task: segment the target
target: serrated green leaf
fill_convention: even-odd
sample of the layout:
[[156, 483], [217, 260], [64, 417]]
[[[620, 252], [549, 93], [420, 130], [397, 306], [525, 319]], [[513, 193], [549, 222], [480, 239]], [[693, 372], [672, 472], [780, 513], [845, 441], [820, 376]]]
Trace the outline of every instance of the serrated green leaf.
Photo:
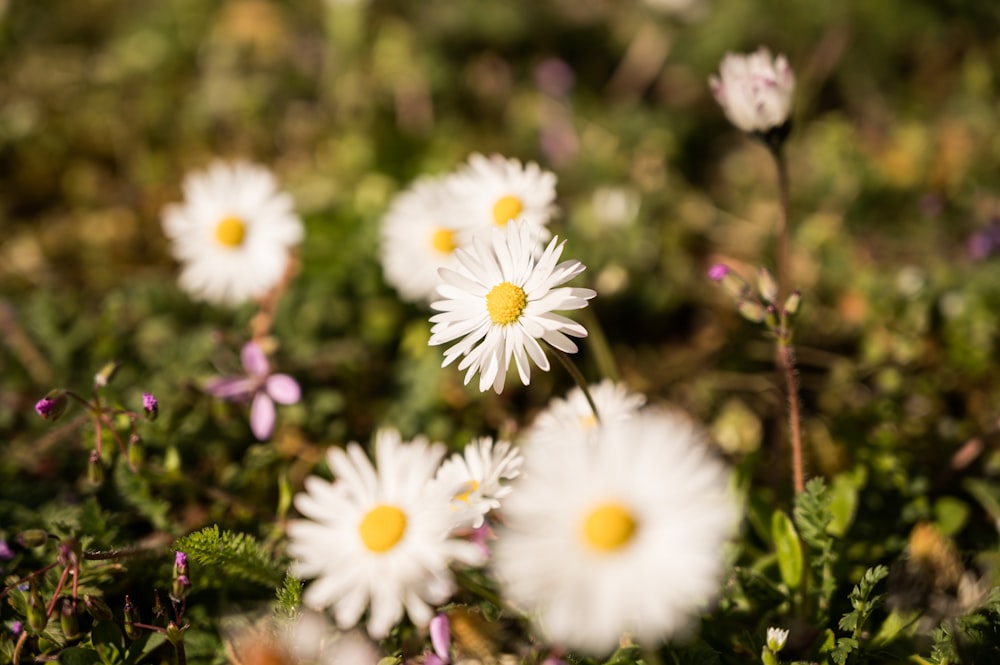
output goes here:
[[256, 583], [267, 587], [276, 588], [283, 583], [286, 574], [285, 567], [259, 545], [253, 537], [247, 534], [221, 531], [217, 524], [179, 539], [173, 544], [176, 550], [185, 552], [191, 560], [210, 569], [211, 574], [230, 579], [240, 579]]
[[771, 525], [771, 533], [774, 543], [780, 572], [782, 579], [790, 588], [795, 589], [801, 585], [804, 562], [802, 547], [798, 534], [792, 521], [783, 511], [777, 510], [772, 514]]

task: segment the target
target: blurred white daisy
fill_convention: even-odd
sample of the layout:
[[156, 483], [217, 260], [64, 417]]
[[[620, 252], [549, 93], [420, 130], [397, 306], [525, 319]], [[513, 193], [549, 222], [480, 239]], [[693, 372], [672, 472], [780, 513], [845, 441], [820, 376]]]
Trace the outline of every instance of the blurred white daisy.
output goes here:
[[449, 175], [436, 178], [422, 178], [413, 183], [410, 187], [396, 195], [382, 220], [381, 233], [381, 260], [386, 281], [395, 288], [403, 299], [414, 302], [429, 302], [440, 279], [437, 268], [454, 266], [457, 262], [454, 255], [455, 249], [468, 242], [472, 225], [468, 216], [456, 213], [455, 198], [448, 190]]
[[433, 480], [446, 448], [440, 443], [430, 444], [424, 436], [404, 443], [396, 430], [382, 430], [375, 437], [375, 467], [357, 443], [350, 443], [345, 450], [333, 447], [328, 454], [328, 463], [335, 477], [333, 484], [315, 476], [305, 480], [306, 491], [295, 496], [295, 506], [305, 518], [291, 522], [288, 529], [293, 575], [308, 579], [315, 578], [303, 593], [304, 605], [316, 609], [332, 607], [336, 622], [343, 630], [355, 626], [370, 605], [366, 630], [373, 639], [383, 639], [403, 615], [404, 609], [416, 627], [425, 627], [433, 616], [432, 606], [445, 602], [454, 591], [454, 581], [449, 566], [452, 560], [476, 566], [485, 560], [478, 546], [450, 535], [460, 516], [449, 506], [456, 488]]
[[334, 628], [326, 616], [306, 609], [294, 617], [286, 620], [276, 618], [272, 615], [249, 624], [245, 617], [230, 618], [227, 623], [237, 625], [224, 627], [226, 637], [226, 651], [231, 663], [240, 665], [376, 665], [382, 656], [376, 645], [359, 631], [355, 630], [341, 633]]
[[509, 482], [518, 476], [523, 459], [521, 452], [508, 441], [500, 440], [495, 442], [489, 437], [479, 437], [467, 444], [461, 454], [455, 453], [442, 464], [437, 474], [437, 479], [461, 488], [452, 501], [454, 507], [471, 509], [469, 526], [476, 530], [484, 524], [486, 514], [501, 507], [501, 500], [511, 492]]
[[542, 633], [555, 644], [597, 655], [612, 651], [625, 633], [644, 645], [681, 633], [717, 592], [723, 567], [722, 546], [733, 534], [738, 515], [734, 499], [727, 490], [728, 471], [707, 449], [699, 430], [687, 419], [674, 413], [643, 412], [629, 419], [601, 425], [594, 445], [526, 447], [524, 471], [504, 505], [505, 528], [500, 529], [492, 561], [506, 599], [536, 619]]
[[710, 76], [709, 83], [713, 94], [732, 124], [743, 131], [750, 133], [765, 133], [784, 125], [788, 119], [792, 104], [795, 86], [795, 75], [784, 55], [773, 58], [767, 47], [762, 47], [752, 54], [739, 54], [727, 53], [720, 64], [719, 76]]
[[517, 159], [494, 155], [488, 158], [481, 154], [471, 154], [466, 162], [449, 181], [449, 186], [462, 208], [464, 213], [477, 229], [487, 229], [491, 227], [505, 227], [509, 221], [516, 221], [531, 229], [531, 237], [537, 247], [551, 236], [547, 226], [557, 210], [555, 204], [557, 179], [554, 173], [542, 170], [536, 162], [523, 163]]
[[290, 195], [279, 190], [276, 180], [266, 168], [241, 161], [231, 163], [215, 162], [204, 171], [188, 174], [183, 183], [185, 203], [168, 205], [164, 210], [162, 222], [164, 230], [170, 240], [173, 255], [181, 263], [180, 286], [194, 297], [216, 303], [234, 305], [263, 296], [281, 281], [291, 261], [291, 250], [301, 242], [304, 232], [302, 223], [295, 213]]
[[466, 370], [466, 385], [476, 372], [480, 372], [479, 390], [484, 391], [491, 386], [499, 394], [503, 389], [508, 368], [513, 358], [522, 382], [526, 385], [530, 382], [530, 359], [543, 371], [549, 370], [549, 363], [539, 339], [564, 352], [575, 353], [578, 348], [568, 336], [585, 337], [588, 333], [583, 326], [553, 312], [583, 308], [596, 293], [590, 289], [564, 287], [555, 289], [586, 269], [579, 261], [570, 260], [557, 263], [565, 243], [554, 237], [538, 258], [534, 257], [531, 228], [510, 221], [504, 229], [494, 229], [489, 240], [474, 237], [471, 247], [455, 251], [460, 264], [454, 269], [442, 268], [440, 272], [443, 281], [437, 292], [444, 298], [430, 305], [439, 312], [429, 319], [433, 324], [429, 345], [439, 345], [462, 339], [446, 350], [442, 367], [462, 356], [458, 370]]
[[[580, 435], [591, 436], [597, 431], [598, 420], [580, 387], [574, 387], [564, 398], [554, 397], [545, 409], [537, 415], [530, 426], [523, 434], [525, 445], [574, 442], [580, 440]], [[645, 403], [645, 395], [630, 392], [625, 385], [604, 378], [600, 383], [587, 386], [602, 422], [606, 424], [634, 416]]]

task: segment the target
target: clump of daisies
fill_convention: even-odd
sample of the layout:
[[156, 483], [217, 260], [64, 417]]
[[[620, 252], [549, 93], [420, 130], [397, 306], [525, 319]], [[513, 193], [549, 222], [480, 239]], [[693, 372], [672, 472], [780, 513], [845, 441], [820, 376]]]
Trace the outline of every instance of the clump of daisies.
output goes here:
[[469, 156], [467, 162], [454, 171], [440, 176], [420, 178], [395, 196], [381, 222], [381, 260], [386, 281], [407, 301], [427, 303], [435, 298], [439, 268], [454, 268], [458, 263], [456, 250], [469, 247], [474, 237], [489, 236], [491, 229], [506, 226], [511, 220], [528, 228], [536, 251], [541, 251], [542, 243], [550, 237], [547, 225], [555, 214], [556, 176], [532, 162], [524, 164], [519, 160], [495, 155], [489, 158], [477, 153]]
[[163, 212], [162, 224], [176, 259], [181, 263], [179, 286], [195, 298], [218, 304], [235, 305], [251, 300], [259, 300], [280, 284], [292, 263], [292, 253], [304, 236], [303, 224], [295, 212], [291, 196], [280, 190], [274, 175], [263, 167], [243, 161], [229, 163], [217, 161], [204, 170], [188, 174], [183, 183], [184, 203], [169, 205]]
[[295, 561], [292, 571], [296, 576], [314, 580], [304, 591], [303, 603], [319, 611], [331, 607], [338, 627], [346, 630], [357, 625], [368, 610], [367, 631], [373, 639], [385, 638], [405, 613], [416, 627], [426, 627], [434, 614], [433, 607], [445, 603], [456, 589], [450, 564], [481, 565], [486, 557], [479, 546], [454, 534], [457, 527], [467, 521], [467, 516], [453, 508], [453, 500], [463, 489], [463, 482], [434, 482], [446, 447], [421, 437], [405, 442], [397, 430], [385, 429], [375, 434], [375, 465], [357, 443], [330, 450], [327, 460], [336, 480], [332, 483], [315, 476], [307, 479], [304, 492], [295, 496], [295, 506], [304, 517], [289, 524], [289, 553]]
[[534, 619], [539, 633], [548, 641], [572, 650], [598, 655], [615, 650], [623, 636], [644, 645], [654, 645], [664, 639], [684, 633], [718, 592], [724, 568], [723, 546], [734, 534], [738, 518], [737, 504], [730, 491], [728, 469], [711, 453], [699, 428], [683, 415], [665, 411], [646, 411], [627, 419], [601, 424], [592, 438], [579, 433], [576, 445], [526, 447], [523, 473], [504, 505], [504, 525], [498, 529], [492, 563], [506, 600]]
[[556, 313], [560, 310], [572, 310], [584, 308], [597, 292], [587, 288], [559, 287], [584, 271], [586, 266], [576, 260], [559, 261], [565, 243], [554, 237], [536, 259], [531, 227], [509, 221], [506, 227], [494, 229], [489, 239], [475, 238], [470, 248], [457, 250], [459, 265], [454, 269], [443, 268], [439, 271], [443, 281], [437, 288], [441, 298], [430, 305], [438, 313], [429, 318], [433, 325], [429, 345], [457, 342], [445, 350], [443, 367], [461, 358], [457, 369], [466, 371], [465, 384], [478, 372], [480, 392], [492, 387], [499, 395], [505, 384], [507, 371], [512, 360], [524, 385], [530, 384], [530, 361], [544, 371], [549, 371], [549, 362], [541, 342], [562, 353], [575, 353], [578, 349], [571, 337], [585, 337], [588, 333], [582, 325]]

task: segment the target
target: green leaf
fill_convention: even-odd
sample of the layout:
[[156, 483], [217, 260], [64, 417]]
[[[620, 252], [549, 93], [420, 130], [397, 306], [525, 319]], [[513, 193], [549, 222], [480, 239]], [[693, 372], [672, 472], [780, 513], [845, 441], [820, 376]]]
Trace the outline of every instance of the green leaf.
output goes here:
[[798, 588], [802, 581], [804, 561], [801, 543], [792, 520], [783, 511], [777, 510], [772, 514], [771, 525], [771, 532], [774, 542], [781, 576], [786, 585], [793, 589]]
[[219, 576], [224, 579], [241, 579], [272, 588], [278, 588], [286, 577], [285, 566], [276, 561], [274, 557], [260, 546], [253, 537], [247, 534], [238, 534], [228, 531], [220, 531], [218, 524], [178, 539], [173, 545], [176, 550], [185, 552], [190, 559], [207, 568], [209, 574]]
[[934, 504], [933, 509], [936, 523], [942, 535], [953, 536], [959, 532], [967, 522], [970, 512], [968, 503], [956, 498], [942, 495]]
[[858, 467], [855, 472], [838, 474], [832, 481], [830, 491], [830, 502], [831, 520], [827, 527], [827, 532], [836, 537], [843, 537], [853, 523], [857, 507], [859, 491], [864, 485], [867, 479], [867, 474], [864, 467]]
[[91, 649], [82, 647], [71, 647], [62, 650], [59, 654], [57, 662], [61, 665], [92, 665], [101, 663], [101, 659], [97, 652]]
[[276, 591], [277, 601], [274, 610], [276, 614], [289, 618], [294, 617], [301, 603], [301, 597], [303, 586], [302, 580], [287, 574], [282, 584]]

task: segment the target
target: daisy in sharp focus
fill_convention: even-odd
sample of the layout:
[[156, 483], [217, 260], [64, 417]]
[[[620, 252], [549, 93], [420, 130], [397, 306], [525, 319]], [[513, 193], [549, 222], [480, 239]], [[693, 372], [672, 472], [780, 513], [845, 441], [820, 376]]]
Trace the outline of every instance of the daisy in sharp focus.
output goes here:
[[[598, 420], [580, 387], [575, 387], [563, 398], [553, 398], [545, 409], [537, 415], [523, 435], [525, 445], [553, 443], [557, 444], [579, 441], [580, 435], [589, 436], [596, 432]], [[635, 415], [646, 402], [645, 395], [630, 392], [625, 385], [606, 379], [597, 384], [591, 384], [588, 389], [593, 399], [602, 423], [608, 423], [629, 418]]]
[[295, 506], [304, 517], [289, 524], [289, 553], [293, 559], [292, 574], [312, 581], [303, 593], [303, 604], [316, 610], [331, 607], [337, 624], [344, 630], [357, 625], [368, 607], [367, 631], [374, 640], [384, 638], [405, 612], [416, 626], [425, 627], [433, 616], [432, 606], [444, 603], [456, 588], [449, 566], [453, 561], [479, 566], [485, 559], [477, 545], [451, 536], [453, 528], [464, 517], [450, 506], [457, 487], [433, 481], [446, 448], [440, 443], [430, 444], [423, 436], [404, 443], [396, 430], [381, 430], [375, 437], [375, 466], [356, 443], [349, 444], [346, 449], [332, 448], [327, 459], [336, 480], [332, 483], [314, 476], [305, 480], [306, 491], [295, 496]]
[[577, 260], [568, 260], [557, 264], [564, 244], [553, 238], [539, 257], [535, 260], [531, 228], [510, 221], [504, 229], [494, 229], [489, 240], [474, 237], [471, 247], [455, 251], [460, 264], [455, 269], [441, 268], [440, 273], [443, 282], [437, 289], [443, 299], [432, 303], [431, 307], [439, 312], [429, 319], [433, 324], [429, 345], [438, 345], [460, 340], [446, 350], [442, 367], [462, 357], [457, 369], [466, 371], [466, 385], [476, 372], [480, 373], [479, 390], [484, 391], [491, 386], [499, 394], [503, 389], [508, 368], [513, 358], [522, 382], [527, 386], [530, 381], [530, 359], [543, 371], [549, 370], [549, 362], [538, 340], [544, 341], [560, 351], [573, 354], [578, 349], [570, 337], [585, 337], [588, 333], [583, 326], [553, 311], [582, 309], [597, 293], [590, 289], [565, 287], [555, 288], [581, 273], [586, 268]]
[[491, 511], [500, 508], [501, 502], [511, 491], [510, 481], [519, 475], [523, 457], [519, 449], [506, 440], [494, 441], [489, 437], [480, 437], [467, 444], [461, 454], [455, 453], [442, 464], [437, 474], [437, 480], [461, 488], [452, 501], [453, 507], [470, 509], [469, 527], [479, 529], [485, 523], [485, 515]]
[[438, 273], [439, 267], [453, 267], [456, 263], [454, 251], [469, 241], [472, 225], [469, 217], [456, 212], [455, 197], [450, 193], [448, 183], [450, 176], [422, 178], [395, 196], [381, 223], [381, 260], [386, 281], [395, 288], [403, 299], [413, 302], [429, 302], [435, 294], [435, 289], [440, 280]]
[[524, 164], [519, 160], [496, 155], [489, 157], [476, 153], [469, 156], [467, 161], [448, 182], [449, 188], [457, 200], [464, 214], [477, 229], [487, 230], [491, 227], [505, 227], [510, 220], [526, 226], [531, 230], [531, 238], [538, 246], [550, 237], [547, 226], [557, 210], [555, 204], [557, 179], [554, 173], [541, 169], [537, 163], [531, 162]]
[[734, 533], [739, 511], [728, 489], [728, 471], [705, 447], [700, 430], [679, 414], [656, 411], [640, 413], [630, 419], [601, 425], [593, 445], [526, 447], [524, 469], [504, 507], [505, 527], [499, 530], [492, 563], [505, 598], [535, 620], [542, 635], [556, 645], [597, 655], [613, 651], [624, 633], [639, 643], [650, 645], [683, 631], [718, 591], [724, 564], [722, 546]]
[[215, 303], [233, 305], [264, 296], [281, 281], [289, 267], [292, 251], [302, 240], [304, 233], [302, 222], [295, 213], [290, 195], [279, 190], [276, 180], [266, 168], [241, 161], [231, 163], [215, 162], [205, 170], [187, 175], [183, 184], [185, 200], [183, 204], [171, 204], [164, 210], [162, 222], [164, 230], [170, 240], [173, 255], [181, 263], [180, 286], [194, 297]]

